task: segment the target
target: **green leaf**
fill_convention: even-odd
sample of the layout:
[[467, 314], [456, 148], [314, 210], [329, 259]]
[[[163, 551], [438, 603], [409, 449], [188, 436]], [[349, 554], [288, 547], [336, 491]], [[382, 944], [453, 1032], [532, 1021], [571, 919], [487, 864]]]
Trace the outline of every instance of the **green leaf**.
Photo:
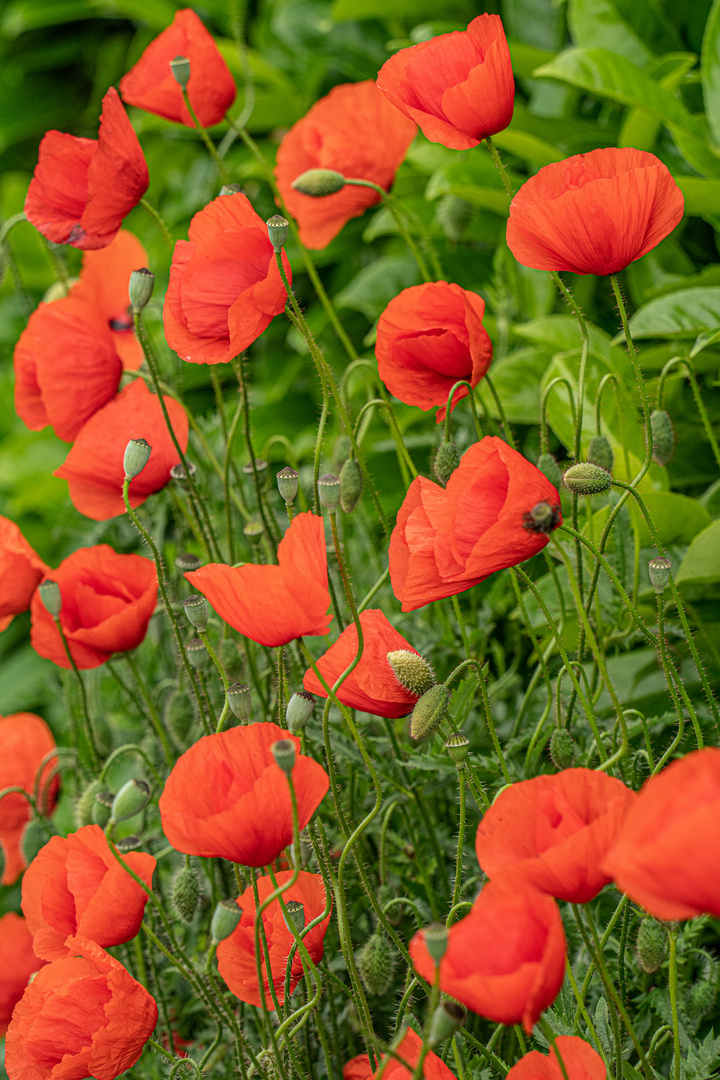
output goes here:
[[526, 161], [534, 168], [539, 168], [549, 163], [562, 160], [563, 156], [552, 144], [535, 136], [522, 131], [515, 130], [511, 127], [493, 136], [493, 141], [500, 149], [505, 150]]
[[[683, 495], [671, 492], [647, 492], [643, 497], [652, 520], [664, 545], [678, 544], [683, 545], [689, 544], [697, 535], [711, 523], [711, 517], [707, 510], [694, 499]], [[651, 546], [652, 538], [648, 528], [635, 502], [631, 499], [630, 510], [634, 524], [638, 531], [640, 547]]]
[[710, 130], [715, 141], [720, 144], [720, 0], [715, 0], [709, 14], [704, 32], [701, 55], [700, 75], [704, 98], [705, 110]]
[[720, 327], [720, 286], [702, 288], [684, 289], [651, 301], [639, 309], [630, 319], [630, 327], [633, 338], [678, 337], [695, 337], [701, 332], [714, 330]]
[[[682, 192], [685, 200], [685, 213], [689, 215], [717, 214], [720, 203], [720, 179], [704, 179], [686, 176], [675, 176], [675, 180]], [[720, 158], [717, 166], [720, 170]]]
[[335, 302], [338, 307], [350, 308], [361, 312], [371, 321], [377, 319], [392, 298], [402, 290], [418, 282], [418, 268], [411, 257], [383, 256], [362, 270], [336, 297]]
[[[396, 18], [412, 20], [409, 25], [414, 25], [426, 18], [438, 17], [438, 0], [334, 0], [331, 11], [332, 21], [380, 19], [386, 20]], [[454, 16], [469, 23], [476, 12], [469, 0], [446, 0], [442, 7], [442, 16], [447, 19]]]
[[716, 520], [695, 537], [684, 557], [676, 575], [677, 584], [709, 584], [720, 581], [720, 520]]
[[568, 7], [568, 21], [574, 43], [579, 46], [606, 48], [614, 53], [625, 57], [641, 67], [652, 60], [653, 53], [665, 53], [682, 48], [682, 43], [671, 24], [667, 21], [651, 0], [570, 0]]
[[[499, 362], [493, 364], [490, 372], [494, 386], [503, 405], [509, 423], [533, 425], [539, 423], [540, 405], [540, 383], [549, 361], [548, 351], [534, 346], [518, 350]], [[481, 380], [478, 389], [479, 395], [486, 411], [495, 419], [499, 419], [499, 413], [491, 393]]]

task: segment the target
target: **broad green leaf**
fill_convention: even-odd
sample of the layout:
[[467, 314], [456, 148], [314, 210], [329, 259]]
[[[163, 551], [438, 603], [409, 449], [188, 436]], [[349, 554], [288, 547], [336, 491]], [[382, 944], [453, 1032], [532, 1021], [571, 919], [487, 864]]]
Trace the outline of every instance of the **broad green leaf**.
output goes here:
[[[426, 18], [436, 17], [438, 13], [437, 0], [334, 0], [331, 11], [332, 19], [336, 22], [347, 20], [388, 19], [411, 19], [413, 25]], [[442, 7], [442, 17], [447, 18], [454, 16], [469, 22], [476, 13], [470, 0], [447, 0]]]
[[709, 584], [720, 581], [720, 520], [716, 520], [695, 537], [686, 553], [678, 570], [676, 578], [678, 584]]
[[503, 22], [507, 34], [530, 45], [554, 52], [561, 48], [564, 40], [565, 27], [562, 8], [553, 0], [503, 0]]
[[[672, 492], [659, 491], [645, 494], [643, 497], [652, 520], [664, 545], [680, 544], [685, 545], [690, 543], [694, 537], [711, 523], [711, 517], [708, 511], [694, 499]], [[652, 545], [652, 538], [648, 528], [634, 500], [630, 499], [630, 510], [634, 524], [638, 531], [640, 546], [645, 547]]]
[[710, 130], [716, 143], [720, 144], [720, 0], [714, 0], [707, 21], [702, 45], [700, 74], [706, 114]]
[[539, 168], [549, 163], [562, 160], [563, 156], [553, 145], [546, 141], [528, 133], [509, 128], [493, 136], [493, 142], [501, 149], [509, 152], [527, 162], [534, 168]]
[[575, 45], [605, 48], [642, 66], [651, 61], [654, 53], [665, 53], [682, 47], [682, 43], [671, 24], [666, 20], [652, 0], [570, 0], [568, 7], [568, 18], [571, 34]]
[[[532, 425], [539, 423], [540, 407], [540, 383], [549, 361], [549, 353], [545, 350], [534, 346], [518, 350], [499, 362], [492, 365], [490, 372], [494, 386], [503, 405], [509, 423]], [[499, 413], [491, 393], [482, 381], [478, 387], [479, 395], [485, 409], [493, 418], [498, 419]]]
[[[652, 150], [662, 125], [658, 117], [652, 116], [642, 109], [634, 109], [629, 111], [624, 121], [617, 142], [618, 147], [631, 147], [648, 151]], [[666, 55], [655, 60], [648, 65], [647, 73], [657, 80], [666, 90], [675, 91], [680, 86], [687, 73], [697, 63], [697, 56], [692, 53], [679, 52]]]
[[679, 150], [687, 163], [703, 177], [720, 177], [720, 152], [710, 141], [708, 124], [704, 117], [693, 117], [697, 129], [693, 132], [678, 124], [668, 123], [668, 127]]
[[163, 30], [172, 22], [178, 7], [170, 0], [89, 0], [89, 6], [104, 16], [120, 16], [151, 27], [157, 30]]
[[702, 332], [714, 330], [720, 327], [720, 286], [684, 289], [651, 301], [639, 309], [630, 319], [630, 329], [634, 338], [673, 337], [694, 337]]
[[335, 298], [335, 302], [338, 307], [350, 308], [361, 312], [371, 321], [377, 319], [392, 298], [402, 290], [417, 283], [418, 279], [418, 271], [414, 260], [405, 256], [382, 256], [360, 272]]
[[0, 22], [0, 32], [10, 40], [27, 31], [88, 18], [89, 13], [87, 4], [79, 0], [16, 0], [16, 2], [8, 4]]

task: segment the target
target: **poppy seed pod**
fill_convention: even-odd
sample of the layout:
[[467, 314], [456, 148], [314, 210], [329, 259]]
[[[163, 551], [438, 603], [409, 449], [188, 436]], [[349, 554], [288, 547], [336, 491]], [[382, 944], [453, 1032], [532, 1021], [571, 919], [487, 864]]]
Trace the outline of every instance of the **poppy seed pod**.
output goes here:
[[304, 906], [300, 901], [288, 900], [283, 913], [284, 922], [288, 929], [292, 934], [292, 927], [298, 932], [305, 928], [305, 917]]
[[142, 438], [133, 438], [128, 443], [124, 452], [123, 465], [125, 479], [132, 480], [143, 471], [149, 460], [152, 452], [152, 448], [148, 442]]
[[191, 625], [196, 629], [200, 631], [205, 631], [208, 625], [209, 613], [209, 606], [205, 597], [196, 594], [192, 594], [183, 603], [183, 608], [186, 616]]
[[242, 918], [243, 912], [236, 902], [228, 899], [222, 899], [216, 906], [211, 920], [210, 935], [215, 946], [230, 936], [234, 931]]
[[317, 484], [319, 497], [322, 504], [330, 513], [335, 513], [340, 500], [340, 479], [335, 474], [327, 473], [320, 477]]
[[436, 965], [439, 965], [447, 950], [449, 936], [447, 927], [441, 923], [433, 923], [424, 930], [424, 941], [428, 952]]
[[413, 650], [401, 649], [387, 653], [387, 660], [398, 682], [411, 693], [421, 696], [431, 689], [437, 681], [434, 670], [427, 660]]
[[345, 177], [334, 169], [308, 169], [292, 182], [291, 187], [299, 193], [313, 197], [324, 197], [342, 190], [345, 185]]
[[237, 719], [243, 722], [250, 718], [252, 711], [252, 698], [250, 689], [248, 685], [236, 682], [231, 685], [227, 692], [227, 700], [231, 710]]
[[565, 473], [563, 478], [565, 486], [572, 492], [579, 495], [595, 495], [608, 490], [612, 485], [612, 477], [604, 468], [591, 462], [583, 462], [571, 466]]
[[286, 466], [276, 474], [276, 478], [279, 492], [286, 504], [292, 504], [297, 494], [299, 473], [290, 467]]
[[291, 740], [287, 739], [282, 739], [272, 744], [270, 748], [276, 763], [288, 777], [290, 776], [295, 765], [296, 755], [295, 743]]
[[40, 584], [38, 588], [38, 593], [45, 609], [54, 619], [58, 618], [62, 610], [62, 596], [59, 584], [55, 580], [47, 579]]
[[469, 739], [461, 732], [455, 732], [450, 736], [445, 745], [446, 750], [459, 771], [464, 768], [469, 746]]
[[440, 1002], [431, 1018], [428, 1042], [431, 1047], [435, 1047], [450, 1037], [464, 1022], [466, 1018], [466, 1010], [455, 1002], [449, 1000]]
[[152, 296], [156, 276], [147, 268], [142, 268], [131, 271], [128, 288], [128, 295], [134, 313], [139, 313], [143, 311]]
[[288, 730], [294, 733], [303, 730], [312, 715], [315, 703], [315, 697], [305, 689], [293, 694], [288, 703], [286, 711], [286, 723]]
[[662, 593], [669, 583], [670, 573], [672, 562], [666, 557], [662, 556], [658, 556], [648, 562], [649, 577], [656, 593]]
[[287, 240], [289, 224], [287, 220], [281, 215], [277, 214], [270, 217], [267, 221], [268, 236], [273, 247], [275, 253], [281, 252]]
[[187, 57], [181, 56], [175, 56], [169, 63], [171, 74], [182, 91], [186, 88], [190, 78], [190, 62]]

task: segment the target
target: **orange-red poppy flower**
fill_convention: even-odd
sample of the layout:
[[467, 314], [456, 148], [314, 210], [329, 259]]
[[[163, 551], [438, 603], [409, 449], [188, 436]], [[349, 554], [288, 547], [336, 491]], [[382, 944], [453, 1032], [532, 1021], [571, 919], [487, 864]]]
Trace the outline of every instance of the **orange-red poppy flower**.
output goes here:
[[507, 127], [512, 119], [514, 103], [514, 81], [510, 55], [501, 19], [498, 15], [483, 14], [472, 20], [466, 31], [448, 33], [399, 51], [384, 64], [377, 77], [377, 84], [396, 108], [416, 121], [427, 138], [453, 149], [467, 149]]
[[[499, 881], [486, 884], [468, 915], [450, 927], [447, 950], [440, 963], [440, 988], [479, 1015], [504, 1024], [522, 1023], [528, 1034], [541, 1014], [554, 1000], [563, 982], [566, 950], [563, 927], [557, 904], [552, 898], [533, 889]], [[410, 942], [410, 953], [417, 971], [430, 982], [435, 978], [435, 963], [425, 945], [425, 931], [419, 931]]]
[[[252, 885], [236, 900], [243, 913], [240, 922], [233, 933], [219, 944], [217, 951], [219, 973], [231, 991], [238, 999], [252, 1005], [261, 1006], [262, 1000], [258, 978], [255, 949], [255, 915], [257, 908]], [[294, 937], [286, 925], [280, 902], [276, 899], [262, 912], [262, 919], [270, 962], [270, 975], [280, 1005], [284, 1004], [284, 992], [287, 962], [294, 943]], [[285, 904], [291, 901], [302, 904], [305, 926], [324, 912], [326, 905], [326, 894], [321, 875], [300, 871], [297, 881], [282, 895]], [[308, 953], [316, 965], [323, 957], [323, 941], [330, 918], [330, 913], [324, 919], [304, 936], [303, 941]], [[292, 960], [289, 991], [293, 992], [305, 972], [300, 952], [296, 951]], [[276, 889], [269, 875], [257, 878], [257, 886], [260, 905]], [[263, 982], [266, 1003], [268, 1010], [274, 1010], [265, 956], [261, 946]], [[292, 875], [292, 871], [283, 871], [276, 874], [277, 885], [284, 885]]]
[[[38, 773], [42, 768], [39, 785], [40, 799], [39, 810], [47, 816], [51, 813], [57, 799], [58, 781], [52, 778], [53, 769], [57, 762], [52, 758], [42, 766], [42, 761], [55, 747], [55, 741], [49, 728], [42, 718], [32, 713], [18, 713], [4, 717], [0, 716], [0, 790], [10, 787], [18, 787], [33, 795]], [[17, 791], [4, 796], [0, 803], [0, 843], [4, 857], [4, 869], [1, 881], [3, 885], [13, 884], [27, 864], [20, 849], [22, 835], [31, 815], [31, 808], [25, 797]]]
[[9, 624], [14, 616], [28, 609], [33, 594], [38, 584], [48, 574], [49, 569], [25, 538], [17, 525], [8, 518], [0, 516], [0, 631], [4, 630]]
[[694, 917], [706, 912], [720, 918], [720, 882], [717, 875], [720, 862], [720, 831], [717, 826], [720, 809], [720, 749], [707, 747], [674, 762], [647, 781], [629, 812], [615, 844], [604, 859], [603, 870], [612, 877], [620, 889], [657, 918], [665, 920], [680, 920]]
[[236, 98], [236, 86], [231, 74], [212, 37], [196, 13], [190, 7], [176, 12], [172, 23], [150, 43], [134, 67], [120, 79], [120, 92], [127, 103], [170, 120], [194, 127], [179, 85], [171, 71], [170, 61], [179, 56], [188, 59], [190, 66], [190, 75], [186, 90], [191, 105], [202, 127], [210, 127], [220, 122]]
[[[447, 398], [453, 385], [463, 378], [474, 387], [488, 370], [493, 354], [493, 345], [482, 323], [486, 304], [481, 297], [454, 284], [440, 281], [409, 287], [395, 297], [381, 315], [377, 327], [376, 353], [379, 376], [389, 391], [402, 402], [427, 410], [438, 405], [437, 422], [445, 418]], [[454, 395], [452, 407], [469, 392], [463, 386]]]
[[49, 240], [83, 249], [93, 249], [107, 246], [117, 234], [123, 219], [142, 197], [149, 184], [148, 169], [138, 140], [116, 90], [112, 86], [103, 98], [98, 140], [83, 138], [56, 131], [48, 131], [40, 143], [39, 159], [29, 187], [24, 209], [28, 220]]
[[[408, 1028], [402, 1040], [396, 1049], [396, 1053], [407, 1063], [408, 1068], [395, 1058], [390, 1058], [389, 1062], [382, 1070], [382, 1080], [412, 1080], [413, 1071], [420, 1058], [423, 1042], [412, 1028]], [[372, 1080], [379, 1075], [381, 1066], [374, 1071], [367, 1055], [359, 1055], [343, 1066], [343, 1080]], [[455, 1075], [436, 1054], [430, 1051], [423, 1062], [423, 1077], [427, 1080], [456, 1080]]]
[[534, 465], [498, 437], [487, 436], [469, 448], [444, 488], [422, 476], [414, 478], [398, 514], [388, 551], [392, 589], [406, 612], [431, 602], [466, 590], [498, 570], [521, 563], [536, 554], [548, 543], [548, 534], [561, 522], [558, 491]]
[[[106, 662], [113, 654], [135, 649], [143, 640], [156, 605], [158, 584], [155, 566], [149, 558], [133, 554], [118, 554], [107, 544], [77, 550], [51, 572], [51, 579], [59, 585], [62, 598], [62, 607], [59, 619], [69, 648], [76, 665], [81, 669], [95, 668]], [[70, 667], [59, 632], [37, 591], [31, 603], [31, 643], [38, 653], [64, 669]]]
[[[66, 938], [79, 936], [90, 939], [105, 948], [129, 941], [139, 932], [148, 895], [116, 859], [102, 830], [98, 825], [90, 824], [65, 837], [55, 836], [43, 847], [27, 869], [22, 881], [22, 905], [36, 954], [48, 961], [71, 955], [66, 945]], [[124, 855], [124, 861], [150, 887], [156, 860], [148, 853], [132, 851]]]
[[512, 1067], [507, 1075], [507, 1080], [606, 1080], [607, 1068], [601, 1056], [583, 1039], [573, 1036], [558, 1036], [546, 1056], [538, 1051], [532, 1051], [526, 1054]]
[[[390, 623], [380, 609], [368, 609], [359, 614], [363, 635], [363, 652], [359, 662], [337, 691], [338, 699], [350, 708], [389, 718], [401, 717], [411, 712], [418, 698], [399, 683], [387, 659], [388, 651], [405, 650], [420, 655]], [[331, 688], [355, 657], [358, 650], [358, 635], [354, 621], [341, 634], [338, 639], [317, 662], [318, 670]], [[312, 669], [308, 669], [303, 680], [305, 689], [324, 698], [328, 696], [322, 684]]]
[[652, 249], [674, 230], [683, 216], [684, 202], [682, 193], [665, 165], [651, 153], [625, 147], [598, 149], [547, 165], [525, 182], [512, 201], [507, 229], [507, 245], [521, 264], [537, 269], [601, 275], [617, 273]]
[[253, 723], [201, 738], [180, 757], [167, 780], [159, 802], [163, 829], [168, 840], [176, 850], [189, 854], [223, 858], [253, 867], [268, 866], [293, 840], [292, 808], [287, 777], [276, 763], [270, 747], [280, 739], [291, 739], [296, 747], [296, 760], [291, 774], [298, 804], [299, 828], [303, 829], [329, 789], [329, 778], [320, 764], [300, 753], [300, 740], [274, 723]]
[[31, 975], [44, 965], [44, 961], [37, 958], [33, 950], [32, 936], [23, 918], [12, 911], [0, 916], [0, 1039], [5, 1034], [15, 1006], [24, 993]]
[[315, 197], [300, 193], [292, 188], [292, 182], [309, 169], [327, 169], [339, 172], [347, 178], [368, 180], [385, 189], [389, 189], [417, 131], [415, 123], [398, 113], [378, 90], [373, 81], [335, 86], [327, 96], [315, 103], [306, 115], [287, 132], [278, 148], [275, 172], [278, 187], [288, 211], [297, 220], [301, 242], [311, 249], [324, 249], [349, 220], [362, 214], [380, 201], [381, 196], [370, 188], [350, 186], [324, 197]]
[[583, 904], [592, 899], [612, 879], [599, 865], [617, 837], [626, 815], [638, 796], [617, 778], [585, 768], [570, 768], [553, 775], [543, 775], [505, 787], [484, 816], [476, 833], [476, 853], [481, 867], [491, 879], [504, 872], [558, 899]]
[[[244, 193], [236, 193], [217, 197], [194, 216], [189, 227], [189, 242], [179, 241], [175, 245], [164, 309], [164, 326], [167, 342], [183, 360], [195, 363], [218, 363], [230, 361], [260, 336], [275, 316], [284, 310], [287, 298], [265, 222], [258, 216]], [[289, 282], [292, 278], [290, 265], [283, 251], [282, 260]]]
[[323, 519], [309, 512], [296, 515], [278, 547], [278, 565], [263, 565], [245, 564], [237, 568], [213, 562], [185, 575], [190, 584], [205, 596], [221, 618], [240, 633], [265, 646], [272, 647], [284, 645], [301, 636], [326, 635], [332, 616], [327, 613], [330, 602], [328, 587], [326, 546]]
[[[123, 458], [128, 441], [133, 438], [144, 438], [153, 448], [148, 464], [129, 486], [129, 501], [134, 508], [140, 505], [152, 494], [162, 489], [170, 481], [170, 470], [178, 461], [178, 454], [167, 428], [158, 398], [153, 395], [141, 379], [136, 379], [100, 410], [82, 427], [63, 465], [54, 471], [54, 475], [68, 481], [70, 498], [78, 512], [98, 522], [125, 513], [122, 491], [124, 476]], [[177, 439], [184, 452], [187, 447], [189, 425], [185, 409], [172, 398], [165, 397], [164, 401]]]
[[71, 956], [52, 962], [40, 970], [16, 1007], [6, 1037], [6, 1067], [10, 1080], [83, 1080], [88, 1076], [99, 1080], [111, 1080], [133, 1066], [138, 1059], [157, 1022], [158, 1012], [156, 1003], [146, 989], [132, 977], [122, 965], [93, 942], [78, 937], [67, 941]]

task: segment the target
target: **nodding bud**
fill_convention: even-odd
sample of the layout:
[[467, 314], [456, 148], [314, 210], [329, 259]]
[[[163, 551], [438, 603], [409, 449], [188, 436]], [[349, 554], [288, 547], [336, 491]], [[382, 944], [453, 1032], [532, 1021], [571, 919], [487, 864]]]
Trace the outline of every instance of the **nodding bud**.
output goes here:
[[62, 609], [62, 597], [60, 587], [58, 583], [49, 579], [42, 582], [39, 587], [39, 595], [46, 609], [51, 616], [56, 619], [58, 618]]
[[129, 280], [128, 293], [130, 302], [134, 313], [140, 313], [145, 307], [149, 301], [153, 292], [155, 280], [155, 275], [147, 268], [144, 267], [131, 272]]
[[292, 183], [292, 188], [302, 194], [314, 197], [324, 197], [342, 190], [345, 185], [345, 177], [337, 171], [328, 169], [310, 169], [298, 176]]
[[423, 695], [416, 704], [411, 715], [409, 730], [412, 740], [417, 741], [433, 733], [447, 715], [451, 693], [444, 685], [440, 684], [434, 686]]
[[459, 770], [464, 768], [468, 752], [469, 742], [468, 738], [461, 732], [456, 732], [451, 735], [445, 744], [446, 750], [458, 769]]
[[231, 710], [237, 719], [243, 722], [249, 719], [252, 711], [252, 703], [251, 692], [249, 686], [245, 684], [236, 683], [231, 684], [227, 692], [227, 700]]
[[667, 557], [658, 556], [649, 562], [648, 567], [650, 579], [656, 593], [662, 593], [667, 586], [669, 581], [671, 566], [671, 562]]
[[211, 920], [210, 933], [212, 942], [215, 946], [232, 934], [237, 927], [242, 917], [243, 912], [236, 902], [228, 899], [223, 899], [217, 904]]
[[387, 653], [387, 659], [397, 680], [404, 688], [420, 697], [433, 687], [437, 681], [433, 668], [425, 658], [411, 650], [398, 650]]
[[668, 413], [663, 410], [654, 410], [650, 416], [652, 437], [653, 457], [654, 462], [661, 466], [666, 465], [672, 456], [675, 445], [675, 436], [672, 422]]
[[125, 478], [131, 480], [141, 473], [149, 461], [152, 451], [151, 445], [144, 438], [132, 438], [128, 442], [124, 452], [123, 465]]
[[298, 932], [305, 928], [305, 920], [304, 905], [299, 901], [288, 900], [285, 904], [286, 912], [283, 912], [283, 919], [288, 930], [292, 933], [292, 926]]
[[111, 810], [111, 819], [116, 823], [133, 817], [144, 809], [149, 801], [151, 792], [147, 783], [133, 778], [125, 783], [115, 795]]
[[239, 183], [231, 183], [229, 184], [224, 184], [221, 188], [219, 194], [220, 196], [231, 195], [241, 193], [243, 189]]
[[612, 472], [614, 461], [614, 454], [610, 443], [606, 436], [598, 434], [591, 439], [588, 449], [588, 460], [591, 462], [600, 466], [608, 472]]
[[536, 466], [555, 487], [559, 488], [562, 479], [562, 475], [556, 459], [551, 453], [542, 453], [537, 460]]
[[185, 650], [188, 659], [193, 668], [200, 670], [206, 666], [209, 656], [202, 639], [194, 636], [190, 641], [185, 644]]
[[194, 628], [200, 631], [206, 630], [208, 624], [209, 614], [209, 606], [204, 596], [192, 594], [183, 602], [183, 606], [187, 619]]
[[353, 511], [359, 501], [363, 487], [363, 475], [359, 463], [353, 458], [348, 458], [344, 463], [340, 472], [340, 505], [344, 513], [349, 513]]
[[433, 463], [433, 472], [440, 483], [445, 486], [453, 472], [457, 469], [460, 463], [460, 453], [456, 443], [452, 440], [446, 441], [441, 442]]
[[340, 495], [340, 479], [332, 473], [325, 473], [318, 481], [318, 492], [320, 500], [323, 505], [329, 512], [333, 513], [336, 509], [339, 503]]
[[172, 907], [179, 918], [186, 924], [191, 923], [198, 909], [200, 897], [200, 889], [197, 874], [191, 866], [184, 866], [178, 870], [173, 879], [171, 886], [171, 901]]
[[384, 934], [376, 931], [367, 941], [357, 955], [357, 966], [360, 977], [367, 992], [374, 996], [384, 996], [390, 987], [396, 962], [396, 952]]
[[286, 725], [289, 730], [294, 733], [301, 731], [306, 725], [312, 715], [316, 699], [312, 694], [304, 689], [292, 695], [286, 709]]
[[202, 564], [202, 559], [198, 556], [192, 553], [179, 553], [175, 559], [175, 565], [182, 573], [198, 569]]
[[448, 939], [448, 929], [443, 923], [433, 923], [425, 929], [424, 934], [425, 943], [429, 953], [436, 965], [439, 965], [447, 949]]
[[299, 473], [290, 467], [286, 466], [276, 474], [277, 485], [280, 494], [286, 504], [292, 504], [297, 494]]
[[661, 922], [649, 916], [641, 922], [638, 932], [636, 947], [636, 951], [638, 962], [645, 973], [653, 973], [658, 970], [668, 955], [669, 947], [669, 936], [667, 927]]
[[466, 1017], [466, 1010], [456, 1002], [447, 1000], [440, 1003], [433, 1014], [430, 1025], [428, 1040], [429, 1045], [433, 1048], [452, 1036], [465, 1021]]
[[583, 462], [571, 466], [565, 473], [563, 478], [565, 486], [574, 494], [589, 496], [601, 493], [608, 490], [612, 485], [612, 477], [604, 468], [591, 462]]
[[22, 833], [20, 841], [20, 851], [26, 864], [30, 864], [49, 840], [51, 836], [50, 831], [39, 817], [33, 817], [26, 825]]
[[295, 743], [289, 739], [281, 739], [274, 743], [270, 748], [276, 763], [289, 777], [295, 764], [296, 756], [296, 750]]
[[182, 90], [186, 89], [190, 76], [190, 62], [188, 58], [178, 55], [169, 61], [170, 70], [175, 80]]
[[550, 740], [549, 751], [550, 757], [554, 765], [561, 770], [570, 768], [575, 757], [576, 745], [569, 731], [565, 728], [555, 728], [552, 733]]
[[289, 223], [282, 215], [276, 214], [269, 218], [266, 223], [267, 227], [269, 240], [273, 246], [275, 253], [281, 252], [287, 240]]

